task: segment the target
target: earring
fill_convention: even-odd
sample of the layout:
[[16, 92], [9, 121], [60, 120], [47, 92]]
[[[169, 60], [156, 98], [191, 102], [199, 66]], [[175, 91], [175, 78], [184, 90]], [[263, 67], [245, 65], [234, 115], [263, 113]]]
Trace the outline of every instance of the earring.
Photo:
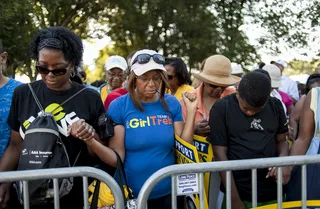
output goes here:
[[74, 77], [75, 76], [75, 72], [73, 70], [71, 73], [71, 77]]
[[3, 72], [3, 64], [1, 64], [0, 73], [1, 75]]

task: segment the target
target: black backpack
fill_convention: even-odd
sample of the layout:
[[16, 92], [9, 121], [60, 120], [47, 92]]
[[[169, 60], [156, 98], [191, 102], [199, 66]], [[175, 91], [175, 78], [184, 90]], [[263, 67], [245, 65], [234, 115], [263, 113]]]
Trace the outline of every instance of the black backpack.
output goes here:
[[[34, 99], [41, 111], [41, 112], [25, 131], [25, 136], [22, 144], [22, 148], [18, 165], [18, 170], [27, 170], [51, 168], [70, 167], [75, 165], [81, 153], [81, 149], [72, 166], [70, 163], [69, 156], [65, 146], [60, 136], [57, 124], [52, 114], [44, 112], [44, 110], [30, 84], [28, 84], [34, 98]], [[28, 184], [30, 203], [32, 205], [38, 205], [45, 204], [52, 201], [54, 196], [53, 189], [53, 180], [43, 179], [45, 180], [35, 180]], [[68, 178], [63, 178], [59, 179], [59, 194], [60, 198], [68, 194], [71, 190], [73, 186], [73, 177]], [[23, 200], [23, 182], [16, 182], [16, 187], [19, 199], [22, 204]], [[86, 88], [83, 88], [59, 105], [62, 106], [83, 91]]]

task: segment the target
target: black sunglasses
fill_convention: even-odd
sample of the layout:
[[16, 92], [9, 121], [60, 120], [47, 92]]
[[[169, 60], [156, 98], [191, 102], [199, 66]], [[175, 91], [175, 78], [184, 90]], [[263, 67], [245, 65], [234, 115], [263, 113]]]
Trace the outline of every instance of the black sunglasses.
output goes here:
[[146, 54], [141, 54], [139, 55], [133, 60], [132, 65], [136, 63], [137, 61], [140, 64], [145, 64], [149, 62], [152, 56], [153, 59], [156, 63], [164, 65], [165, 63], [165, 59], [162, 55], [158, 54], [152, 54], [154, 55]]
[[225, 87], [219, 86], [207, 83], [207, 85], [208, 85], [212, 88], [220, 88], [218, 87], [223, 88], [227, 88]]
[[168, 79], [171, 80], [177, 75], [168, 75]]
[[42, 74], [47, 75], [51, 72], [53, 75], [57, 76], [61, 76], [66, 74], [67, 70], [66, 68], [59, 68], [51, 70], [48, 69], [48, 68], [40, 66], [38, 66], [37, 64], [36, 69], [38, 72], [38, 73]]

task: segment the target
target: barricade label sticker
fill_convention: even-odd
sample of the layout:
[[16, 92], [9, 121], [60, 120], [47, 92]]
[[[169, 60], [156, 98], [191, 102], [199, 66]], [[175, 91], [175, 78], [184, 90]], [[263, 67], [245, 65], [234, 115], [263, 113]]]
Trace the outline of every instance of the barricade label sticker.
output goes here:
[[194, 173], [195, 174], [183, 174], [176, 177], [177, 179], [177, 194], [180, 195], [185, 195], [190, 194], [199, 193], [198, 178], [198, 174]]

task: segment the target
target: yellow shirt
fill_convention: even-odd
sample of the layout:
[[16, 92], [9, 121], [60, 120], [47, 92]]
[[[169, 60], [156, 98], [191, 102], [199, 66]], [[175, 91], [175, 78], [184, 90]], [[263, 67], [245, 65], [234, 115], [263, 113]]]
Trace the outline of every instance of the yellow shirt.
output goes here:
[[104, 103], [104, 102], [106, 99], [109, 92], [110, 94], [109, 89], [109, 85], [107, 84], [103, 86], [100, 88], [100, 96], [103, 103]]
[[[182, 99], [182, 93], [186, 92], [190, 92], [194, 90], [194, 87], [186, 84], [184, 84], [179, 87], [174, 95], [179, 101]], [[171, 94], [171, 90], [169, 89], [168, 88], [166, 93]]]

